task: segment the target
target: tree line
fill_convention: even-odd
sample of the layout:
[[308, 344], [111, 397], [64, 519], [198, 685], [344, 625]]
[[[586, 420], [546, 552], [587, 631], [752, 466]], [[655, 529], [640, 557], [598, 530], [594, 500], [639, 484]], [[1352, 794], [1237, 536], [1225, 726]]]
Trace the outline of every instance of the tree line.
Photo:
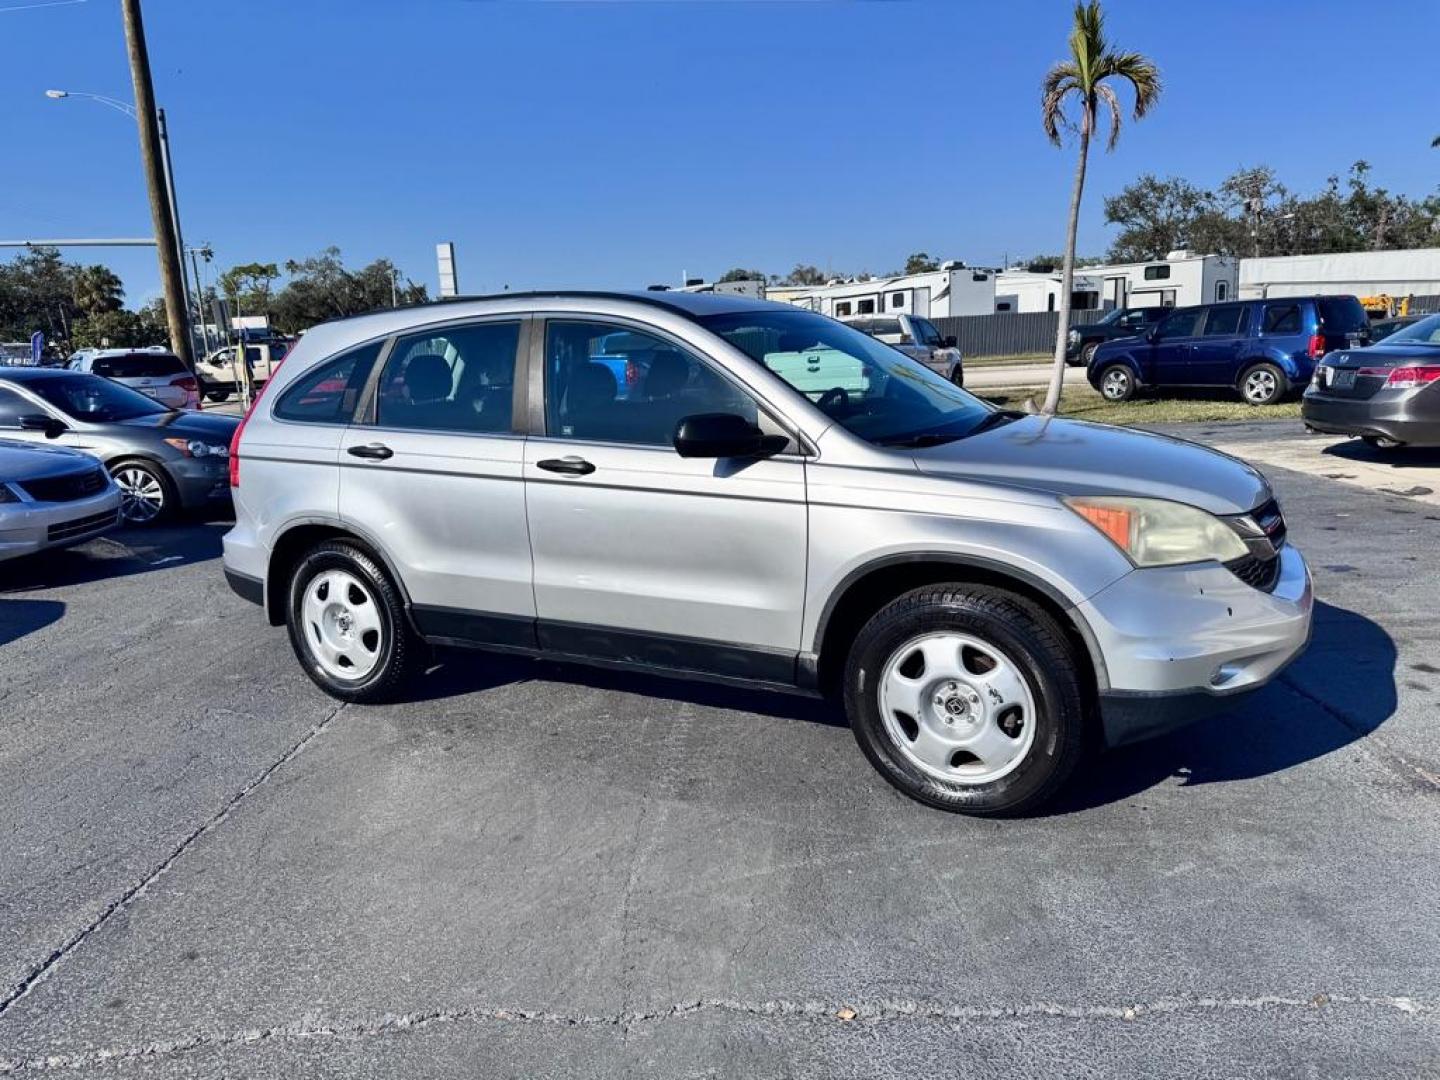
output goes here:
[[[56, 249], [38, 248], [0, 265], [0, 340], [25, 341], [38, 329], [60, 351], [99, 346], [134, 347], [167, 343], [169, 334], [163, 300], [158, 298], [136, 309], [126, 308], [123, 281], [108, 267], [67, 262]], [[346, 268], [339, 249], [332, 246], [312, 257], [283, 263], [246, 263], [229, 268], [200, 297], [207, 322], [211, 317], [213, 300], [224, 297], [232, 315], [267, 315], [274, 328], [291, 335], [328, 319], [428, 300], [427, 288], [404, 277], [390, 259], [381, 258], [356, 269]]]

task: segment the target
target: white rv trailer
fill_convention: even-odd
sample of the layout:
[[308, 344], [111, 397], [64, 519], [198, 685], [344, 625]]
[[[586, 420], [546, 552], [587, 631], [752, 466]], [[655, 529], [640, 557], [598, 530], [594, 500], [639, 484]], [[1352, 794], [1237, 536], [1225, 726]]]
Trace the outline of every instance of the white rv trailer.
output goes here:
[[967, 267], [960, 263], [947, 262], [937, 271], [891, 277], [832, 283], [821, 286], [769, 286], [765, 298], [804, 307], [838, 318], [889, 313], [904, 313], [930, 318], [967, 315], [989, 314], [994, 310], [995, 272], [988, 269]]
[[1199, 255], [1185, 249], [1169, 252], [1164, 260], [1084, 267], [1082, 273], [1100, 279], [1100, 302], [1097, 307], [1112, 308], [1181, 307], [1236, 298], [1238, 286], [1238, 262], [1233, 256]]
[[1240, 262], [1239, 295], [1246, 299], [1321, 294], [1350, 294], [1358, 296], [1388, 295], [1397, 298], [1413, 295], [1440, 295], [1440, 248], [1247, 258]]
[[[1032, 313], [1058, 310], [1062, 293], [1062, 275], [1058, 270], [1053, 272], [1034, 272], [1019, 270], [1006, 270], [997, 275], [993, 310], [997, 313]], [[1072, 310], [1087, 310], [1099, 307], [1100, 279], [1090, 276], [1090, 270], [1075, 273], [1072, 280], [1071, 305]]]

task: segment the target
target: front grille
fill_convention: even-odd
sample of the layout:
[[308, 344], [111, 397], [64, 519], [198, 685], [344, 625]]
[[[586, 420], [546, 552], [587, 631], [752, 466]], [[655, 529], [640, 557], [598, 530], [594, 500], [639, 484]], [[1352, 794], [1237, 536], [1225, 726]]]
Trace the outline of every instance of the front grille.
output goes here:
[[1279, 581], [1281, 565], [1280, 551], [1286, 541], [1287, 525], [1277, 501], [1272, 498], [1248, 514], [1226, 520], [1247, 545], [1247, 554], [1224, 564], [1231, 572], [1251, 586], [1262, 591], [1271, 592]]
[[103, 469], [97, 467], [82, 473], [74, 473], [19, 482], [19, 486], [33, 499], [44, 502], [64, 502], [77, 500], [101, 492], [106, 486], [106, 475]]
[[47, 529], [47, 539], [52, 542], [66, 540], [110, 526], [117, 522], [118, 512], [112, 511], [96, 514], [52, 525]]
[[1281, 559], [1276, 555], [1266, 560], [1250, 554], [1224, 564], [1232, 573], [1251, 586], [1262, 591], [1269, 592], [1273, 590], [1279, 579]]

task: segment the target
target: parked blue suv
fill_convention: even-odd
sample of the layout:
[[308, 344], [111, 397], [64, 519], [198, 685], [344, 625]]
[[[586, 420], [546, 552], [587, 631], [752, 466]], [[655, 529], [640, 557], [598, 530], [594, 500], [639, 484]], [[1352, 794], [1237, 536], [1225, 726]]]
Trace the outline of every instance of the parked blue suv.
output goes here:
[[1177, 309], [1142, 335], [1099, 344], [1087, 368], [1087, 379], [1108, 401], [1126, 401], [1141, 390], [1180, 387], [1230, 387], [1251, 405], [1271, 404], [1309, 383], [1316, 361], [1329, 351], [1368, 343], [1368, 316], [1354, 296], [1310, 296], [1231, 302]]

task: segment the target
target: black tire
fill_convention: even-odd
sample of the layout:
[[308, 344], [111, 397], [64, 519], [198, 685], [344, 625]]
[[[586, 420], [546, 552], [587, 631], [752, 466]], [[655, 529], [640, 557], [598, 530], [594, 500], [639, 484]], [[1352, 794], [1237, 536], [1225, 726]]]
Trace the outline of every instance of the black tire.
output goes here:
[[1244, 402], [1254, 406], [1262, 406], [1280, 402], [1289, 392], [1289, 382], [1283, 371], [1277, 366], [1267, 361], [1248, 366], [1242, 373], [1237, 383], [1237, 388]]
[[[851, 648], [844, 675], [844, 703], [855, 737], [865, 755], [886, 780], [911, 798], [942, 810], [980, 816], [1013, 815], [1033, 811], [1051, 800], [1068, 780], [1084, 753], [1087, 709], [1076, 656], [1056, 622], [1035, 603], [1000, 588], [959, 583], [945, 583], [912, 590], [886, 605], [865, 624]], [[1034, 730], [1029, 748], [1014, 770], [988, 783], [949, 783], [924, 771], [905, 755], [887, 730], [881, 714], [879, 684], [891, 656], [921, 635], [936, 632], [960, 633], [994, 646], [1015, 664], [1035, 703]]]
[[[319, 544], [298, 561], [292, 572], [287, 587], [286, 621], [291, 643], [299, 662], [311, 679], [331, 696], [347, 702], [374, 703], [393, 699], [419, 668], [425, 645], [415, 634], [406, 615], [403, 598], [382, 566], [360, 546], [339, 540]], [[382, 630], [374, 668], [365, 677], [355, 680], [337, 678], [325, 669], [308, 640], [302, 608], [308, 586], [326, 571], [340, 570], [358, 579], [373, 599]]]
[[949, 378], [953, 385], [964, 388], [964, 371], [962, 366], [956, 365], [952, 370]]
[[[160, 464], [144, 459], [130, 458], [109, 462], [108, 470], [123, 492], [121, 508], [124, 524], [135, 527], [152, 527], [166, 522], [173, 518], [179, 507], [179, 496], [174, 483], [167, 471]], [[158, 504], [152, 513], [142, 505], [153, 501], [140, 497], [143, 491], [157, 491]]]
[[228, 400], [232, 394], [229, 390], [214, 390], [206, 392], [207, 399], [213, 403], [221, 403]]
[[1090, 342], [1083, 345], [1077, 357], [1069, 362], [1071, 366], [1088, 367], [1092, 361], [1099, 344], [1098, 342]]
[[1132, 371], [1124, 364], [1116, 363], [1108, 366], [1099, 373], [1096, 381], [1102, 397], [1111, 402], [1122, 402], [1131, 400], [1135, 395], [1137, 388], [1135, 377]]

